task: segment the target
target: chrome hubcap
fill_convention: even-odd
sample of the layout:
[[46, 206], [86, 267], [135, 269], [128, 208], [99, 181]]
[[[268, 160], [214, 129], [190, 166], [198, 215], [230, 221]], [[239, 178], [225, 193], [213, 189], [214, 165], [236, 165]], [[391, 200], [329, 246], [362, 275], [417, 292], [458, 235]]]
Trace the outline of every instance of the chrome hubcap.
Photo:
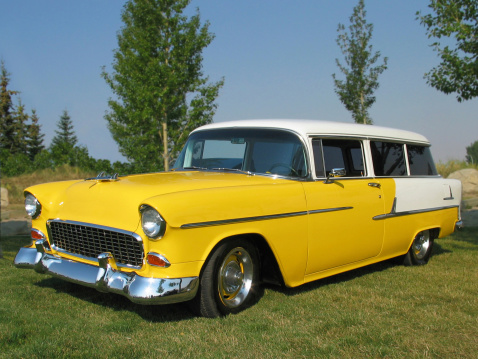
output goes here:
[[245, 300], [251, 289], [253, 278], [253, 264], [250, 254], [241, 246], [230, 251], [226, 256], [220, 268], [218, 275], [218, 289], [220, 298], [224, 305], [230, 308], [234, 308], [240, 306]]
[[426, 231], [420, 232], [416, 237], [413, 244], [413, 248], [415, 255], [416, 258], [420, 260], [424, 258], [431, 244], [429, 231], [428, 230]]

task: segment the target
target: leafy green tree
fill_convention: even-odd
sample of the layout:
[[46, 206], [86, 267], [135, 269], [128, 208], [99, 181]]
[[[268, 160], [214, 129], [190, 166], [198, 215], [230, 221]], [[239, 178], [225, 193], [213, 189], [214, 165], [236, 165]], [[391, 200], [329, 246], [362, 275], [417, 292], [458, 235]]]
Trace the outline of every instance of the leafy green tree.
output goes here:
[[466, 157], [466, 161], [471, 164], [478, 164], [478, 141], [473, 142], [471, 145], [466, 147], [466, 151], [467, 153]]
[[[428, 84], [446, 94], [457, 93], [457, 101], [468, 100], [478, 96], [478, 2], [474, 0], [431, 0], [429, 7], [434, 13], [424, 15], [417, 11], [417, 18], [426, 29], [428, 37], [437, 39], [432, 45], [441, 59], [441, 63], [425, 75]], [[450, 43], [450, 37], [452, 45], [442, 45], [440, 41], [444, 38], [446, 43]]]
[[343, 24], [338, 25], [338, 34], [337, 42], [344, 56], [345, 63], [344, 65], [336, 58], [336, 63], [340, 70], [345, 76], [345, 80], [339, 80], [334, 73], [333, 76], [335, 87], [335, 91], [347, 110], [351, 112], [355, 122], [365, 124], [372, 124], [372, 120], [369, 115], [368, 110], [376, 100], [374, 92], [379, 86], [378, 77], [387, 67], [387, 56], [383, 60], [383, 64], [375, 66], [380, 57], [380, 51], [374, 53], [370, 41], [372, 37], [373, 25], [366, 22], [366, 14], [364, 0], [359, 0], [359, 3], [354, 7], [352, 16], [350, 18], [350, 25], [347, 32]]
[[5, 149], [9, 151], [15, 151], [15, 139], [17, 132], [16, 117], [15, 119], [14, 108], [11, 97], [19, 93], [16, 91], [9, 90], [8, 87], [10, 81], [9, 74], [6, 69], [3, 60], [0, 66], [1, 67], [0, 86], [0, 149]]
[[156, 171], [162, 169], [168, 170], [170, 161], [176, 157], [191, 130], [201, 125], [211, 122], [217, 106], [214, 102], [224, 81], [209, 84], [202, 71], [202, 50], [212, 42], [214, 35], [208, 31], [209, 23], [201, 24], [199, 12], [189, 18], [182, 14], [191, 0], [130, 0], [125, 4], [122, 14], [123, 27], [118, 35], [118, 49], [114, 52], [113, 71], [110, 75], [103, 69], [102, 75], [118, 99], [109, 101], [110, 112], [105, 116], [110, 130], [123, 155], [133, 162], [137, 171]]
[[44, 138], [44, 134], [41, 133], [41, 127], [39, 123], [39, 119], [36, 110], [32, 110], [32, 114], [30, 118], [32, 123], [28, 125], [27, 136], [26, 135], [27, 146], [27, 150], [29, 158], [33, 161], [36, 155], [46, 148], [43, 143]]

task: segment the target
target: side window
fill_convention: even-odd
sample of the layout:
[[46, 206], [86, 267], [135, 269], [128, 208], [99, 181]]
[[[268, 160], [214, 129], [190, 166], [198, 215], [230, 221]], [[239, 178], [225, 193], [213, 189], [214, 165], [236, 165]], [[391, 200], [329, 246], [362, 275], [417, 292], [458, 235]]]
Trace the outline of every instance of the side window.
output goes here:
[[312, 142], [313, 151], [315, 167], [316, 177], [320, 178], [325, 177], [325, 172], [323, 160], [322, 143], [323, 142], [319, 139], [313, 139]]
[[364, 176], [364, 167], [363, 152], [361, 142], [357, 140], [325, 139], [313, 139], [313, 145], [314, 157], [317, 177], [326, 177], [333, 168], [342, 168], [346, 170], [346, 177], [357, 177]]
[[407, 150], [408, 158], [410, 169], [410, 175], [422, 176], [433, 175], [437, 175], [435, 164], [434, 164], [430, 149], [429, 147], [416, 145], [407, 145]]
[[407, 175], [404, 153], [404, 144], [375, 141], [371, 141], [371, 148], [374, 171], [376, 176], [403, 176]]

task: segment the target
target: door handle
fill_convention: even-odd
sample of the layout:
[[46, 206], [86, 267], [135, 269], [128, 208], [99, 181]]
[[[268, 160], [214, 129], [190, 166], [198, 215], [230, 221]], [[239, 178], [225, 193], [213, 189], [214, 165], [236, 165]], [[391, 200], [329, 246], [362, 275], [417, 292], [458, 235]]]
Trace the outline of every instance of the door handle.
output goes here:
[[381, 184], [380, 183], [376, 183], [370, 182], [372, 183], [368, 183], [368, 186], [373, 187], [380, 189], [381, 188]]

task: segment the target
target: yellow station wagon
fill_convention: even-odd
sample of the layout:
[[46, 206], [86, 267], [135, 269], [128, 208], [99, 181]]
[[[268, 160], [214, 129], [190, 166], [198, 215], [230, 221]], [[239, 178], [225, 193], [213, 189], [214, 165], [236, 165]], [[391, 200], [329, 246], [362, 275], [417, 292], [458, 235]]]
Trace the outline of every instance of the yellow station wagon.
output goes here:
[[275, 282], [292, 287], [390, 258], [401, 257], [406, 265], [426, 264], [430, 256], [434, 239], [446, 236], [462, 225], [460, 216], [461, 186], [460, 181], [444, 179], [437, 174], [427, 138], [415, 133], [381, 127], [318, 121], [292, 120], [258, 120], [217, 123], [201, 127], [192, 132], [172, 171], [167, 172], [122, 176], [101, 174], [94, 178], [38, 185], [25, 189], [25, 207], [32, 220], [32, 245], [20, 249], [14, 263], [18, 268], [28, 268], [103, 291], [120, 294], [139, 304], [161, 304], [188, 301], [200, 316], [214, 317], [238, 312], [255, 302], [263, 282]]

